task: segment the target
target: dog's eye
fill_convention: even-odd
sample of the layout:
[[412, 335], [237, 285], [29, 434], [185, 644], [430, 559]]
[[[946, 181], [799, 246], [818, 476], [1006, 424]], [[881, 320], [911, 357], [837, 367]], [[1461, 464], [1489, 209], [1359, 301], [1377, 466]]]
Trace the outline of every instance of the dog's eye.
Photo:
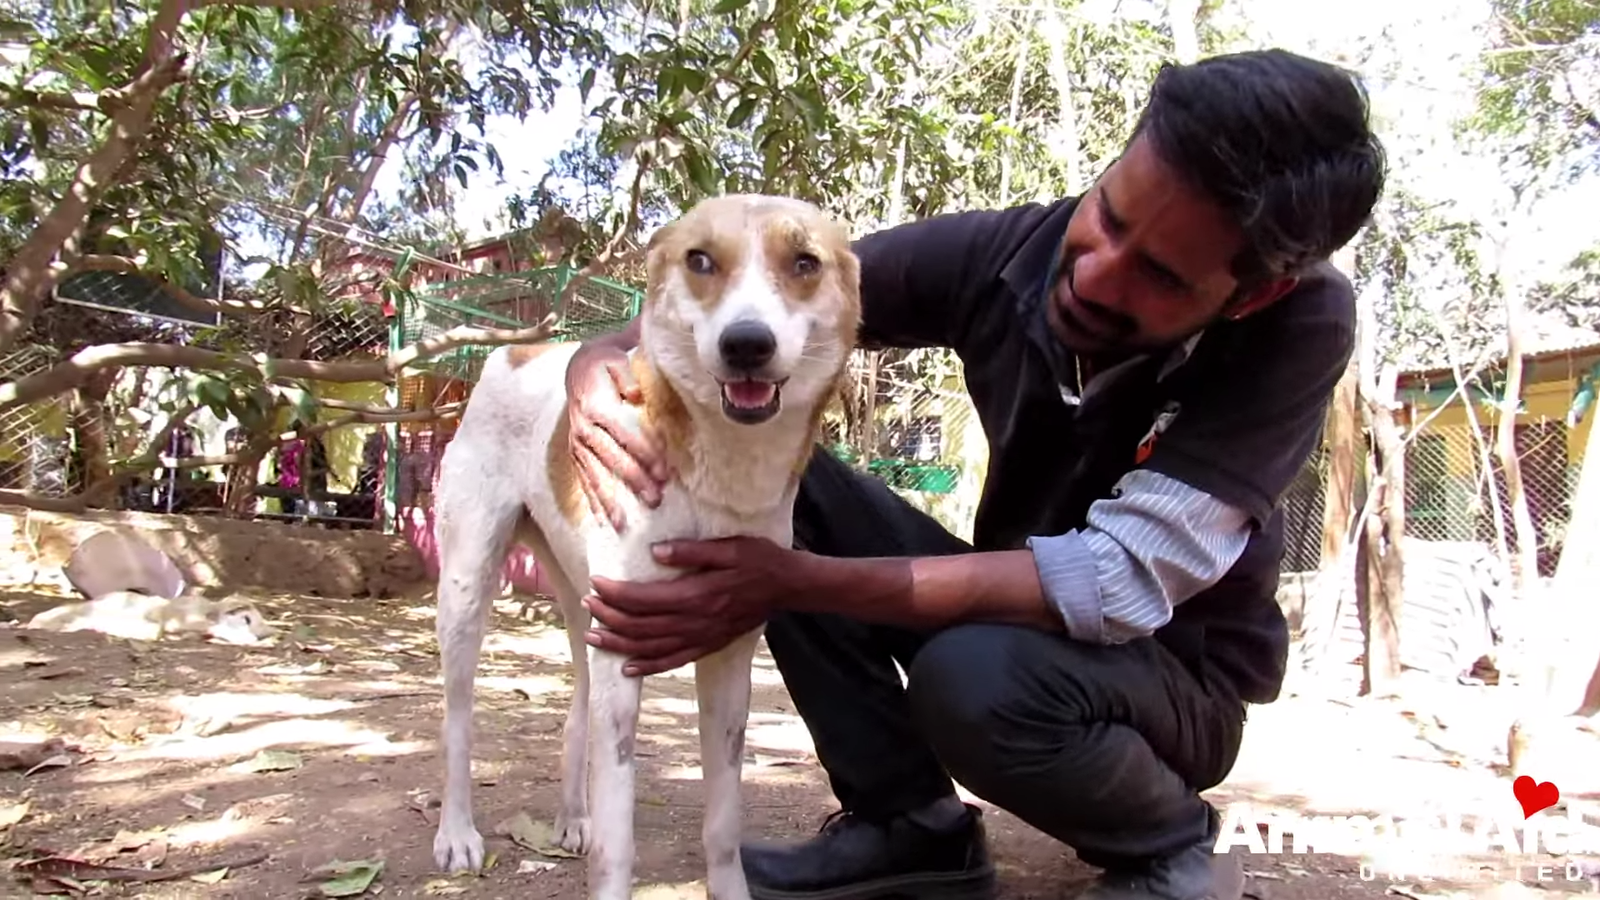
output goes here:
[[713, 273], [715, 269], [715, 263], [708, 254], [700, 250], [691, 250], [686, 254], [685, 263], [688, 269], [695, 274], [708, 275]]
[[809, 253], [799, 253], [794, 260], [794, 270], [797, 275], [806, 276], [816, 273], [820, 269], [821, 263], [818, 257]]

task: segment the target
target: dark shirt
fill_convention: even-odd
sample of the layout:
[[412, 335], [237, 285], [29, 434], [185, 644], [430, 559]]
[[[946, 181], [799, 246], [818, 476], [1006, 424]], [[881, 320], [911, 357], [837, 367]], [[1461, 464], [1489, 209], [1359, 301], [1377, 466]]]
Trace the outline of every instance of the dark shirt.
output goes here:
[[[974, 546], [980, 550], [1020, 549], [1031, 536], [1058, 534], [1083, 527], [1090, 504], [1111, 496], [1119, 479], [1139, 467], [1176, 479], [1249, 513], [1254, 529], [1244, 553], [1221, 580], [1184, 602], [1155, 636], [1197, 667], [1205, 659], [1246, 701], [1267, 703], [1277, 695], [1286, 663], [1289, 633], [1274, 596], [1284, 541], [1279, 499], [1318, 444], [1328, 403], [1354, 349], [1355, 297], [1347, 280], [1330, 265], [1320, 264], [1276, 304], [1243, 319], [1212, 324], [1178, 365], [1160, 353], [1130, 363], [1078, 406], [1065, 402], [1061, 389], [1071, 358], [1042, 324], [1047, 281], [1077, 199], [937, 217], [868, 235], [855, 244], [862, 263], [863, 347], [946, 347], [963, 360], [968, 389], [990, 445], [989, 466], [974, 525]], [[1164, 430], [1150, 443], [1152, 426], [1165, 413]]]

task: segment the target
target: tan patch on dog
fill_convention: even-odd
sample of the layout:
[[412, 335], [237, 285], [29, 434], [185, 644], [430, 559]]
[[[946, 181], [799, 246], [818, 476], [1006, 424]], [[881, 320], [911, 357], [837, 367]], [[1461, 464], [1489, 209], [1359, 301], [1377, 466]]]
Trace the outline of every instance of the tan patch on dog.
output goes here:
[[547, 449], [546, 461], [548, 476], [559, 512], [566, 521], [575, 525], [582, 520], [588, 504], [579, 477], [576, 460], [570, 450], [570, 420], [562, 414], [551, 436]]
[[[665, 279], [675, 270], [684, 270], [684, 283], [696, 301], [705, 306], [716, 305], [743, 262], [743, 242], [736, 239], [736, 234], [719, 233], [719, 218], [698, 207], [681, 218], [659, 229], [653, 234], [648, 246], [647, 300], [661, 295], [665, 289]], [[710, 273], [699, 273], [688, 269], [688, 256], [693, 251], [698, 251], [710, 257], [713, 269]]]
[[632, 372], [640, 387], [643, 400], [641, 426], [650, 429], [663, 445], [668, 465], [680, 471], [689, 464], [693, 438], [693, 425], [685, 402], [664, 376], [649, 363], [647, 353], [641, 351], [632, 356]]
[[549, 341], [535, 344], [529, 344], [509, 345], [507, 352], [507, 359], [510, 366], [515, 369], [533, 361], [558, 345]]

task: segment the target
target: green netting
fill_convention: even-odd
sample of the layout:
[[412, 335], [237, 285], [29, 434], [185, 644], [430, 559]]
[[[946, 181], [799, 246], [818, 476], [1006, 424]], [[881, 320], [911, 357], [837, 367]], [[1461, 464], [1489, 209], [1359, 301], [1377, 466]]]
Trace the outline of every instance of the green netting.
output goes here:
[[[577, 272], [570, 267], [551, 267], [529, 271], [487, 275], [430, 284], [401, 305], [398, 339], [401, 346], [434, 337], [460, 325], [488, 328], [521, 328], [542, 322]], [[591, 278], [578, 285], [558, 320], [556, 340], [581, 340], [620, 329], [637, 314], [644, 294], [636, 288], [603, 278]], [[469, 345], [435, 357], [428, 367], [439, 374], [474, 382], [491, 348]]]

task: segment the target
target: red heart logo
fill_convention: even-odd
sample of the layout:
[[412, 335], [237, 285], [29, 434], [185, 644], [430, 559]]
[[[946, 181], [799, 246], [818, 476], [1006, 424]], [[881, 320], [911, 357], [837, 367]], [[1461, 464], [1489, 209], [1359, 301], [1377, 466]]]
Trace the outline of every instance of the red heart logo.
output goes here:
[[1558, 787], [1552, 782], [1535, 783], [1532, 777], [1524, 775], [1515, 779], [1513, 786], [1514, 794], [1524, 810], [1525, 819], [1542, 810], [1552, 807], [1558, 802], [1560, 795]]

